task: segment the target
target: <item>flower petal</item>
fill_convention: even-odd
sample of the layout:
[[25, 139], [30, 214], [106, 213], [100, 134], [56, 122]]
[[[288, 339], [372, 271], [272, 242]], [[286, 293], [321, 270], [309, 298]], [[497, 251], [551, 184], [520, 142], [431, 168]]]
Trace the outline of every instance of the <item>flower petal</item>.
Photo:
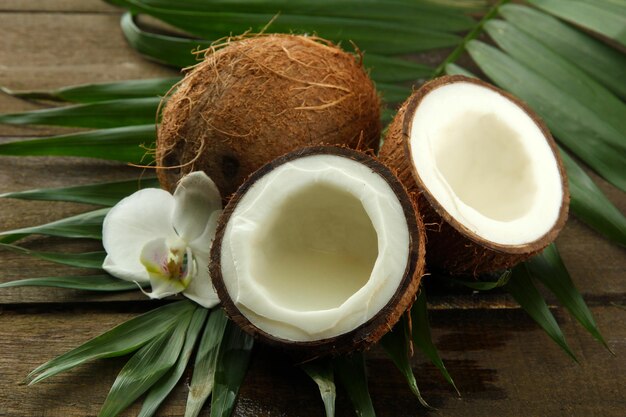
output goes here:
[[206, 225], [212, 213], [217, 210], [221, 210], [221, 196], [214, 182], [203, 171], [197, 171], [189, 174], [182, 178], [177, 187], [174, 194], [175, 203], [172, 218], [172, 222], [175, 229], [181, 238], [188, 242], [195, 240], [205, 231]]
[[204, 231], [196, 239], [189, 243], [189, 245], [192, 249], [200, 265], [208, 265], [210, 256], [210, 252], [213, 240], [216, 232], [218, 219], [222, 212], [222, 210], [218, 210], [213, 212], [209, 218]]
[[220, 301], [214, 288], [213, 287], [207, 266], [199, 262], [198, 263], [198, 270], [194, 278], [192, 278], [187, 287], [183, 292], [184, 295], [193, 301], [206, 308], [211, 308], [217, 305]]
[[165, 238], [169, 240], [177, 239], [171, 220], [174, 209], [174, 199], [172, 195], [163, 190], [155, 189], [143, 189], [122, 200], [110, 210], [104, 220], [102, 242], [107, 255], [103, 268], [112, 275], [125, 280], [145, 282], [148, 278], [145, 268], [140, 261], [141, 251], [147, 243], [157, 238]]
[[126, 268], [117, 266], [114, 262], [110, 256], [107, 256], [103, 264], [103, 269], [111, 275], [117, 278], [131, 282], [136, 282], [141, 283], [149, 281], [149, 275], [145, 268], [142, 270], [130, 270]]

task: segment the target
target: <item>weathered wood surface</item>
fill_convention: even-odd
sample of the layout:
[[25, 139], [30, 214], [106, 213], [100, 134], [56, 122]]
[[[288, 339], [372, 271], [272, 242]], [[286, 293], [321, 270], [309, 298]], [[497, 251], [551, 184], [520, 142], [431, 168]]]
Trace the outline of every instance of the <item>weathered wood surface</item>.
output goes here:
[[[608, 242], [573, 218], [559, 239], [560, 250], [578, 287], [585, 296], [616, 357], [609, 354], [553, 302], [553, 310], [581, 364], [574, 364], [510, 299], [501, 294], [447, 294], [437, 287], [431, 296], [433, 336], [463, 395], [459, 400], [431, 364], [417, 353], [413, 365], [424, 396], [439, 409], [439, 416], [622, 416], [626, 407], [626, 257], [623, 250]], [[93, 363], [50, 379], [32, 388], [19, 383], [38, 365], [154, 305], [138, 293], [107, 295], [52, 289], [23, 288], [0, 290], [0, 417], [64, 416], [95, 416], [124, 360], [116, 359]], [[0, 4], [0, 85], [15, 89], [52, 88], [70, 84], [163, 76], [168, 76], [176, 72], [144, 60], [127, 46], [118, 28], [119, 11], [98, 0], [68, 0], [46, 1], [3, 0]], [[234, 414], [238, 416], [322, 416], [324, 411], [314, 384], [270, 349], [258, 348], [255, 354]], [[0, 193], [35, 188], [74, 185], [131, 178], [138, 172], [120, 164], [75, 158], [23, 158], [1, 157], [0, 162]], [[377, 348], [369, 353], [370, 389], [375, 406], [380, 416], [403, 416], [428, 415], [412, 396], [400, 374]], [[46, 222], [89, 209], [83, 205], [0, 199], [0, 231]], [[0, 282], [29, 277], [82, 273], [76, 270], [4, 251], [0, 253]], [[24, 242], [24, 246], [39, 250], [76, 251], [97, 249], [98, 243], [33, 237]], [[0, 141], [57, 133], [65, 130], [54, 127], [0, 126]], [[181, 383], [158, 415], [181, 416], [185, 405], [186, 385]], [[0, 95], [0, 112], [12, 112], [39, 107], [35, 104]], [[626, 196], [600, 180], [603, 189], [622, 211], [626, 211]], [[338, 394], [338, 416], [348, 416], [353, 414], [344, 392]], [[135, 406], [123, 415], [135, 416], [139, 408]]]

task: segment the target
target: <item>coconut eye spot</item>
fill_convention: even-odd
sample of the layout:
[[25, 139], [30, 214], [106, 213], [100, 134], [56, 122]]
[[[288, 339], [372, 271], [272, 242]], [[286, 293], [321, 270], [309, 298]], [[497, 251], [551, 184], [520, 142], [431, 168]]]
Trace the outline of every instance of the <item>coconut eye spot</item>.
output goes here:
[[519, 133], [493, 113], [480, 114], [469, 110], [453, 120], [440, 130], [437, 138], [431, 139], [434, 146], [435, 162], [438, 170], [457, 197], [463, 202], [487, 217], [499, 221], [510, 221], [522, 217], [532, 207], [537, 188], [529, 155], [524, 147]]
[[271, 296], [274, 302], [295, 311], [325, 310], [338, 307], [365, 285], [369, 279], [378, 255], [377, 233], [360, 200], [348, 192], [327, 184], [313, 184], [290, 196], [275, 211], [273, 217], [258, 235], [255, 245], [253, 264], [254, 278]]

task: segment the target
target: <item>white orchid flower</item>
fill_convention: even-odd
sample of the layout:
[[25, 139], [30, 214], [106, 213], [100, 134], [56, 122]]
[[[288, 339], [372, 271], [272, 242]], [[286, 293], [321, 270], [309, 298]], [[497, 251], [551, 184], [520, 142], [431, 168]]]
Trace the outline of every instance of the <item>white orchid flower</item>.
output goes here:
[[121, 279], [141, 284], [150, 282], [152, 291], [146, 294], [151, 298], [159, 299], [182, 292], [188, 298], [207, 308], [215, 306], [219, 301], [210, 279], [208, 268], [210, 250], [221, 208], [221, 196], [213, 181], [202, 172], [194, 172], [181, 179], [173, 195], [161, 189], [143, 189], [122, 200], [110, 210], [104, 220], [102, 242], [107, 255], [102, 267], [110, 274]]

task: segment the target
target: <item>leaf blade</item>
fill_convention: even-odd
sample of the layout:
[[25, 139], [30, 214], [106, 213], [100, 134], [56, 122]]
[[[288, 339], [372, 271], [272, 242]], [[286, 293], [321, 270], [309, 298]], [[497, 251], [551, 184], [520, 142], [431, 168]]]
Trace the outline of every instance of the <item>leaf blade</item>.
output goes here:
[[33, 99], [61, 101], [80, 103], [90, 103], [103, 101], [162, 96], [176, 83], [180, 81], [180, 77], [167, 78], [141, 79], [107, 83], [84, 84], [59, 88], [51, 90], [19, 91], [15, 91], [5, 88], [0, 88], [0, 90], [15, 97], [27, 99]]
[[434, 69], [430, 66], [414, 62], [406, 59], [374, 54], [367, 52], [363, 55], [363, 64], [366, 69], [370, 71], [370, 77], [377, 83], [387, 83], [404, 82], [409, 81], [414, 82], [419, 79], [425, 79], [429, 77]]
[[336, 387], [335, 387], [332, 363], [330, 360], [324, 360], [319, 359], [304, 364], [300, 366], [310, 378], [315, 382], [318, 387], [322, 400], [324, 404], [326, 417], [334, 417], [335, 413]]
[[375, 412], [368, 389], [364, 355], [360, 352], [356, 352], [350, 355], [336, 358], [333, 361], [334, 372], [350, 398], [358, 417], [375, 417]]
[[293, 33], [315, 33], [324, 38], [338, 42], [356, 42], [359, 48], [385, 55], [402, 54], [452, 46], [456, 44], [460, 39], [457, 35], [437, 29], [415, 27], [412, 22], [389, 22], [351, 18], [282, 13], [278, 14], [279, 10], [266, 11], [262, 13], [234, 12], [223, 11], [217, 12], [188, 12], [150, 7], [134, 2], [125, 2], [134, 13], [145, 13], [197, 36], [207, 39], [218, 39], [236, 33], [244, 33], [250, 30], [260, 32], [271, 22], [270, 32]]
[[0, 232], [0, 243], [10, 243], [32, 234], [37, 234], [60, 237], [97, 239], [101, 239], [102, 235], [102, 223], [109, 209], [110, 208], [104, 208], [80, 214], [37, 226], [23, 228], [2, 232]]
[[242, 330], [231, 321], [228, 321], [225, 330], [224, 335], [219, 348], [216, 366], [210, 416], [213, 417], [225, 417], [230, 415], [233, 409], [238, 392], [246, 373], [253, 344], [253, 338]]
[[165, 305], [120, 324], [100, 335], [91, 339], [80, 346], [43, 364], [31, 372], [29, 376], [31, 378], [30, 384], [34, 384], [59, 373], [68, 370], [88, 361], [98, 359], [125, 355], [138, 349], [154, 338], [166, 331], [175, 325], [177, 317], [195, 308], [193, 303], [186, 300]]
[[62, 253], [35, 251], [15, 245], [0, 243], [0, 249], [4, 249], [31, 256], [48, 261], [70, 266], [81, 268], [101, 269], [106, 253], [101, 251], [99, 252], [72, 253]]
[[155, 384], [165, 374], [174, 366], [180, 355], [188, 328], [195, 308], [194, 310], [178, 317], [176, 325], [170, 330], [163, 333], [137, 351], [121, 370], [113, 384], [97, 417], [115, 417]]
[[517, 4], [504, 5], [500, 10], [501, 15], [520, 30], [534, 38], [576, 65], [624, 99], [626, 98], [626, 85], [623, 81], [623, 70], [626, 66], [626, 56], [603, 43], [541, 11]]
[[435, 410], [424, 399], [420, 392], [410, 363], [409, 354], [409, 347], [411, 340], [408, 329], [408, 323], [403, 316], [396, 326], [381, 339], [380, 343], [387, 354], [405, 378], [409, 387], [420, 403], [423, 406], [431, 410]]
[[167, 0], [140, 0], [130, 1], [119, 0], [114, 3], [130, 8], [135, 11], [162, 13], [172, 12], [194, 17], [204, 17], [211, 14], [220, 13], [231, 13], [303, 15], [328, 18], [333, 17], [360, 19], [376, 22], [410, 22], [416, 26], [450, 32], [466, 30], [472, 28], [473, 20], [461, 11], [431, 3], [423, 2], [381, 1], [339, 0], [319, 0], [315, 2], [296, 0], [287, 1], [281, 0], [270, 0], [266, 1], [252, 0], [218, 0], [211, 3], [185, 0], [174, 2]]
[[176, 364], [160, 379], [152, 387], [146, 396], [140, 411], [137, 417], [150, 417], [154, 415], [162, 403], [181, 378], [192, 355], [198, 337], [208, 314], [208, 310], [200, 307], [196, 309], [190, 321], [184, 341], [183, 346]]
[[520, 305], [547, 334], [560, 347], [575, 361], [578, 362], [576, 357], [569, 347], [559, 326], [544, 300], [535, 286], [532, 281], [527, 265], [521, 264], [514, 268], [510, 278], [505, 288]]
[[193, 374], [189, 389], [185, 410], [185, 417], [197, 417], [213, 389], [215, 371], [217, 362], [219, 347], [223, 338], [228, 319], [223, 310], [218, 308], [212, 311], [206, 324], [196, 355]]
[[561, 303], [584, 328], [599, 342], [610, 351], [609, 346], [599, 330], [591, 312], [584, 301], [580, 293], [576, 288], [560, 256], [555, 244], [551, 244], [541, 253], [530, 259], [527, 263], [528, 268], [533, 277], [538, 280], [552, 292]]
[[0, 288], [21, 287], [33, 286], [42, 287], [54, 287], [58, 288], [105, 292], [127, 291], [139, 289], [137, 283], [124, 281], [113, 277], [109, 275], [102, 274], [100, 275], [48, 277], [21, 279], [0, 284]]
[[153, 161], [153, 157], [148, 150], [154, 148], [156, 139], [156, 126], [152, 125], [124, 126], [55, 136], [44, 138], [37, 138], [4, 143], [0, 144], [0, 155], [27, 156], [68, 156], [85, 157], [148, 165]]
[[577, 163], [565, 152], [561, 149], [561, 157], [567, 172], [568, 179], [571, 198], [570, 203], [570, 208], [577, 217], [609, 239], [623, 246], [626, 246], [626, 218], [605, 195]]
[[0, 194], [0, 198], [12, 198], [28, 200], [51, 201], [62, 201], [107, 206], [113, 206], [125, 197], [142, 188], [159, 188], [159, 181], [155, 178], [144, 178], [134, 180], [99, 183], [87, 185], [55, 188], [37, 189]]
[[427, 301], [425, 291], [422, 289], [419, 293], [417, 298], [410, 312], [413, 329], [412, 334], [413, 343], [425, 354], [438, 369], [448, 383], [455, 389], [456, 393], [460, 396], [460, 393], [439, 354], [432, 340], [431, 332], [429, 323], [427, 307]]
[[608, 1], [596, 0], [592, 2], [582, 0], [529, 0], [530, 3], [556, 16], [604, 35], [626, 46], [626, 7]]
[[196, 64], [199, 61], [192, 51], [202, 50], [208, 48], [212, 42], [207, 40], [197, 40], [183, 37], [151, 33], [143, 30], [136, 24], [131, 13], [124, 13], [120, 23], [122, 31], [128, 43], [140, 53], [158, 62], [178, 67], [185, 67]]
[[82, 104], [75, 104], [67, 106], [41, 109], [17, 113], [0, 114], [0, 123], [23, 125], [23, 124], [94, 128], [108, 128], [151, 124], [155, 124], [157, 111], [161, 98], [137, 98], [113, 100]]

